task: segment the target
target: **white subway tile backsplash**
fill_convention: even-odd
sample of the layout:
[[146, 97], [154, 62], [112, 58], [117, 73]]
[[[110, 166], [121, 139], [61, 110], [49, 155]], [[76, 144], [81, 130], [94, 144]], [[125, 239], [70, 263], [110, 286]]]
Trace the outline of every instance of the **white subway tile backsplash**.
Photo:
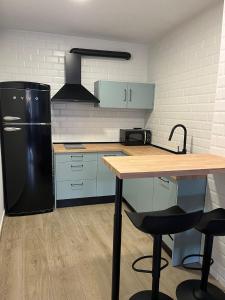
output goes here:
[[[43, 82], [51, 85], [52, 96], [61, 88], [65, 81], [64, 74], [64, 58], [65, 52], [75, 47], [126, 51], [130, 51], [133, 58], [129, 61], [116, 60], [103, 58], [82, 58], [82, 84], [93, 93], [94, 91], [94, 82], [98, 80], [132, 81], [139, 82], [147, 82], [147, 63], [148, 59], [147, 46], [136, 44], [94, 39], [90, 39], [70, 36], [56, 35], [44, 33], [17, 31], [10, 30], [2, 32], [0, 52], [0, 81], [13, 80], [21, 80]], [[63, 103], [54, 103], [52, 106], [52, 113], [53, 141], [118, 141], [119, 139], [119, 129], [125, 127], [144, 127], [145, 111], [141, 110], [100, 109], [93, 106], [93, 104]], [[8, 51], [8, 49], [13, 49], [13, 51]]]

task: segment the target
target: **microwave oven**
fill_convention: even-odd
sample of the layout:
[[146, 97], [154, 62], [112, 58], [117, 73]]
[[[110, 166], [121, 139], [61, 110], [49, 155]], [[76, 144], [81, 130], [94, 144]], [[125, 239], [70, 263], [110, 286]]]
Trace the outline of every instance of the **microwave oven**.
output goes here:
[[146, 145], [150, 145], [151, 143], [151, 132], [150, 130], [135, 128], [133, 129], [120, 129], [120, 143], [124, 145], [131, 146]]

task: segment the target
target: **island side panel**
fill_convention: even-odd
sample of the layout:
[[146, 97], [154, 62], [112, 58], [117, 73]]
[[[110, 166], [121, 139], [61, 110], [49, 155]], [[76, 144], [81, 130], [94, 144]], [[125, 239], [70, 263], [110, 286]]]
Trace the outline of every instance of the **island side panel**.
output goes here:
[[[187, 212], [190, 212], [198, 210], [204, 210], [205, 204], [205, 199], [207, 180], [207, 176], [202, 178], [190, 179], [186, 179], [178, 180], [178, 191], [177, 204]], [[180, 265], [184, 257], [188, 255], [196, 254], [200, 254], [201, 250], [201, 242], [202, 234], [194, 229], [192, 229], [185, 232], [176, 234], [174, 237], [173, 253], [172, 258], [172, 262], [173, 266]], [[194, 257], [196, 258], [189, 259], [187, 263], [194, 263], [199, 262], [199, 257]]]

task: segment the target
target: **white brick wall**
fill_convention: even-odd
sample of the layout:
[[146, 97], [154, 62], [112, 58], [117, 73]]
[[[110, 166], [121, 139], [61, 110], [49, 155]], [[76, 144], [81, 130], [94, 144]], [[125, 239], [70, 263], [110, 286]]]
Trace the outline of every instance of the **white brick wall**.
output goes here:
[[[172, 32], [159, 41], [150, 49], [149, 80], [156, 83], [156, 91], [155, 108], [153, 112], [147, 120], [146, 125], [153, 129], [153, 142], [159, 144], [176, 149], [177, 145], [182, 145], [183, 132], [178, 132], [174, 138], [174, 142], [166, 142], [172, 126], [178, 123], [182, 123], [187, 126], [189, 139], [188, 144], [188, 150], [192, 152], [210, 152], [225, 155], [225, 13], [224, 13], [222, 46], [220, 51], [223, 6], [221, 0], [221, 4], [203, 13]], [[225, 176], [219, 175], [217, 176], [209, 176], [208, 182], [207, 205], [207, 209], [211, 210], [218, 207], [225, 207]], [[213, 275], [225, 286], [225, 237], [221, 238], [215, 238], [214, 249], [214, 257], [215, 263], [211, 270]]]
[[[223, 19], [222, 34], [221, 43], [219, 63], [219, 67], [217, 83], [215, 103], [214, 110], [212, 126], [212, 130], [210, 148], [211, 153], [217, 154], [225, 156], [225, 10], [224, 8]], [[208, 181], [209, 183], [208, 187], [207, 200], [207, 205], [209, 209], [221, 207], [225, 208], [225, 175], [213, 175], [209, 177]], [[215, 263], [212, 267], [212, 272], [214, 276], [222, 282], [225, 287], [225, 237], [216, 237], [215, 242], [214, 251]]]
[[222, 1], [221, 4], [204, 12], [200, 15], [168, 34], [151, 48], [149, 62], [149, 80], [156, 83], [156, 95], [154, 112], [149, 117], [147, 124], [153, 131], [153, 142], [158, 144], [176, 149], [178, 145], [182, 146], [182, 131], [178, 130], [172, 142], [167, 142], [170, 130], [174, 124], [181, 123], [187, 126], [189, 139], [188, 142], [188, 150], [195, 152], [203, 152], [208, 150], [210, 143], [212, 117], [212, 113], [214, 105], [217, 75], [221, 31], [222, 11]]
[[[146, 82], [147, 78], [147, 47], [143, 45], [111, 41], [41, 33], [17, 31], [2, 31], [0, 34], [0, 81], [15, 80], [36, 81], [50, 84], [52, 89], [52, 96], [64, 83], [64, 53], [74, 47], [111, 50], [128, 51], [132, 53], [132, 59], [128, 61], [105, 59], [82, 58], [82, 82], [86, 88], [93, 92], [95, 80], [110, 80], [123, 81]], [[53, 132], [53, 137], [54, 141], [118, 141], [119, 135], [119, 128], [144, 127], [144, 121], [145, 111], [135, 110], [103, 109], [95, 108], [89, 104], [84, 105], [72, 103], [66, 104], [54, 104], [52, 110]]]

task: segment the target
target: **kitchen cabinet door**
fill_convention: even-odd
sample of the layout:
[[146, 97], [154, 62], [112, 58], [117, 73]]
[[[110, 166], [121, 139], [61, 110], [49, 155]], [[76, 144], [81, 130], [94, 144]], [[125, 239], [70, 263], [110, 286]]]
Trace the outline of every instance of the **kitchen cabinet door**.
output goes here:
[[125, 155], [121, 152], [107, 152], [105, 153], [99, 153], [98, 155], [98, 159], [97, 178], [97, 196], [104, 196], [115, 195], [115, 176], [102, 161], [102, 157], [107, 156], [120, 156]]
[[142, 109], [153, 109], [154, 99], [154, 94], [155, 86], [154, 84], [140, 83], [128, 83], [127, 88], [127, 99], [128, 97], [127, 104], [127, 108]]
[[128, 179], [124, 180], [123, 189], [123, 196], [136, 212], [145, 212], [152, 211], [153, 209], [153, 191], [154, 193], [153, 184], [153, 178], [142, 178], [140, 179]]
[[[154, 178], [154, 192], [153, 205], [153, 209], [154, 211], [163, 210], [168, 208], [177, 204], [177, 190], [178, 190], [177, 186], [177, 182], [173, 181], [173, 179], [166, 177], [161, 177], [157, 178]], [[173, 244], [174, 236], [173, 234], [171, 235], [164, 235], [163, 238], [164, 243], [172, 250], [173, 248]]]
[[111, 108], [126, 108], [127, 106], [127, 83], [122, 82], [104, 81], [99, 81], [95, 82], [95, 95], [100, 101], [99, 105], [100, 107]]
[[154, 178], [154, 190], [153, 209], [154, 211], [167, 209], [168, 208], [174, 205], [176, 205], [177, 201], [177, 183], [170, 178], [166, 177], [160, 177], [158, 178]]

